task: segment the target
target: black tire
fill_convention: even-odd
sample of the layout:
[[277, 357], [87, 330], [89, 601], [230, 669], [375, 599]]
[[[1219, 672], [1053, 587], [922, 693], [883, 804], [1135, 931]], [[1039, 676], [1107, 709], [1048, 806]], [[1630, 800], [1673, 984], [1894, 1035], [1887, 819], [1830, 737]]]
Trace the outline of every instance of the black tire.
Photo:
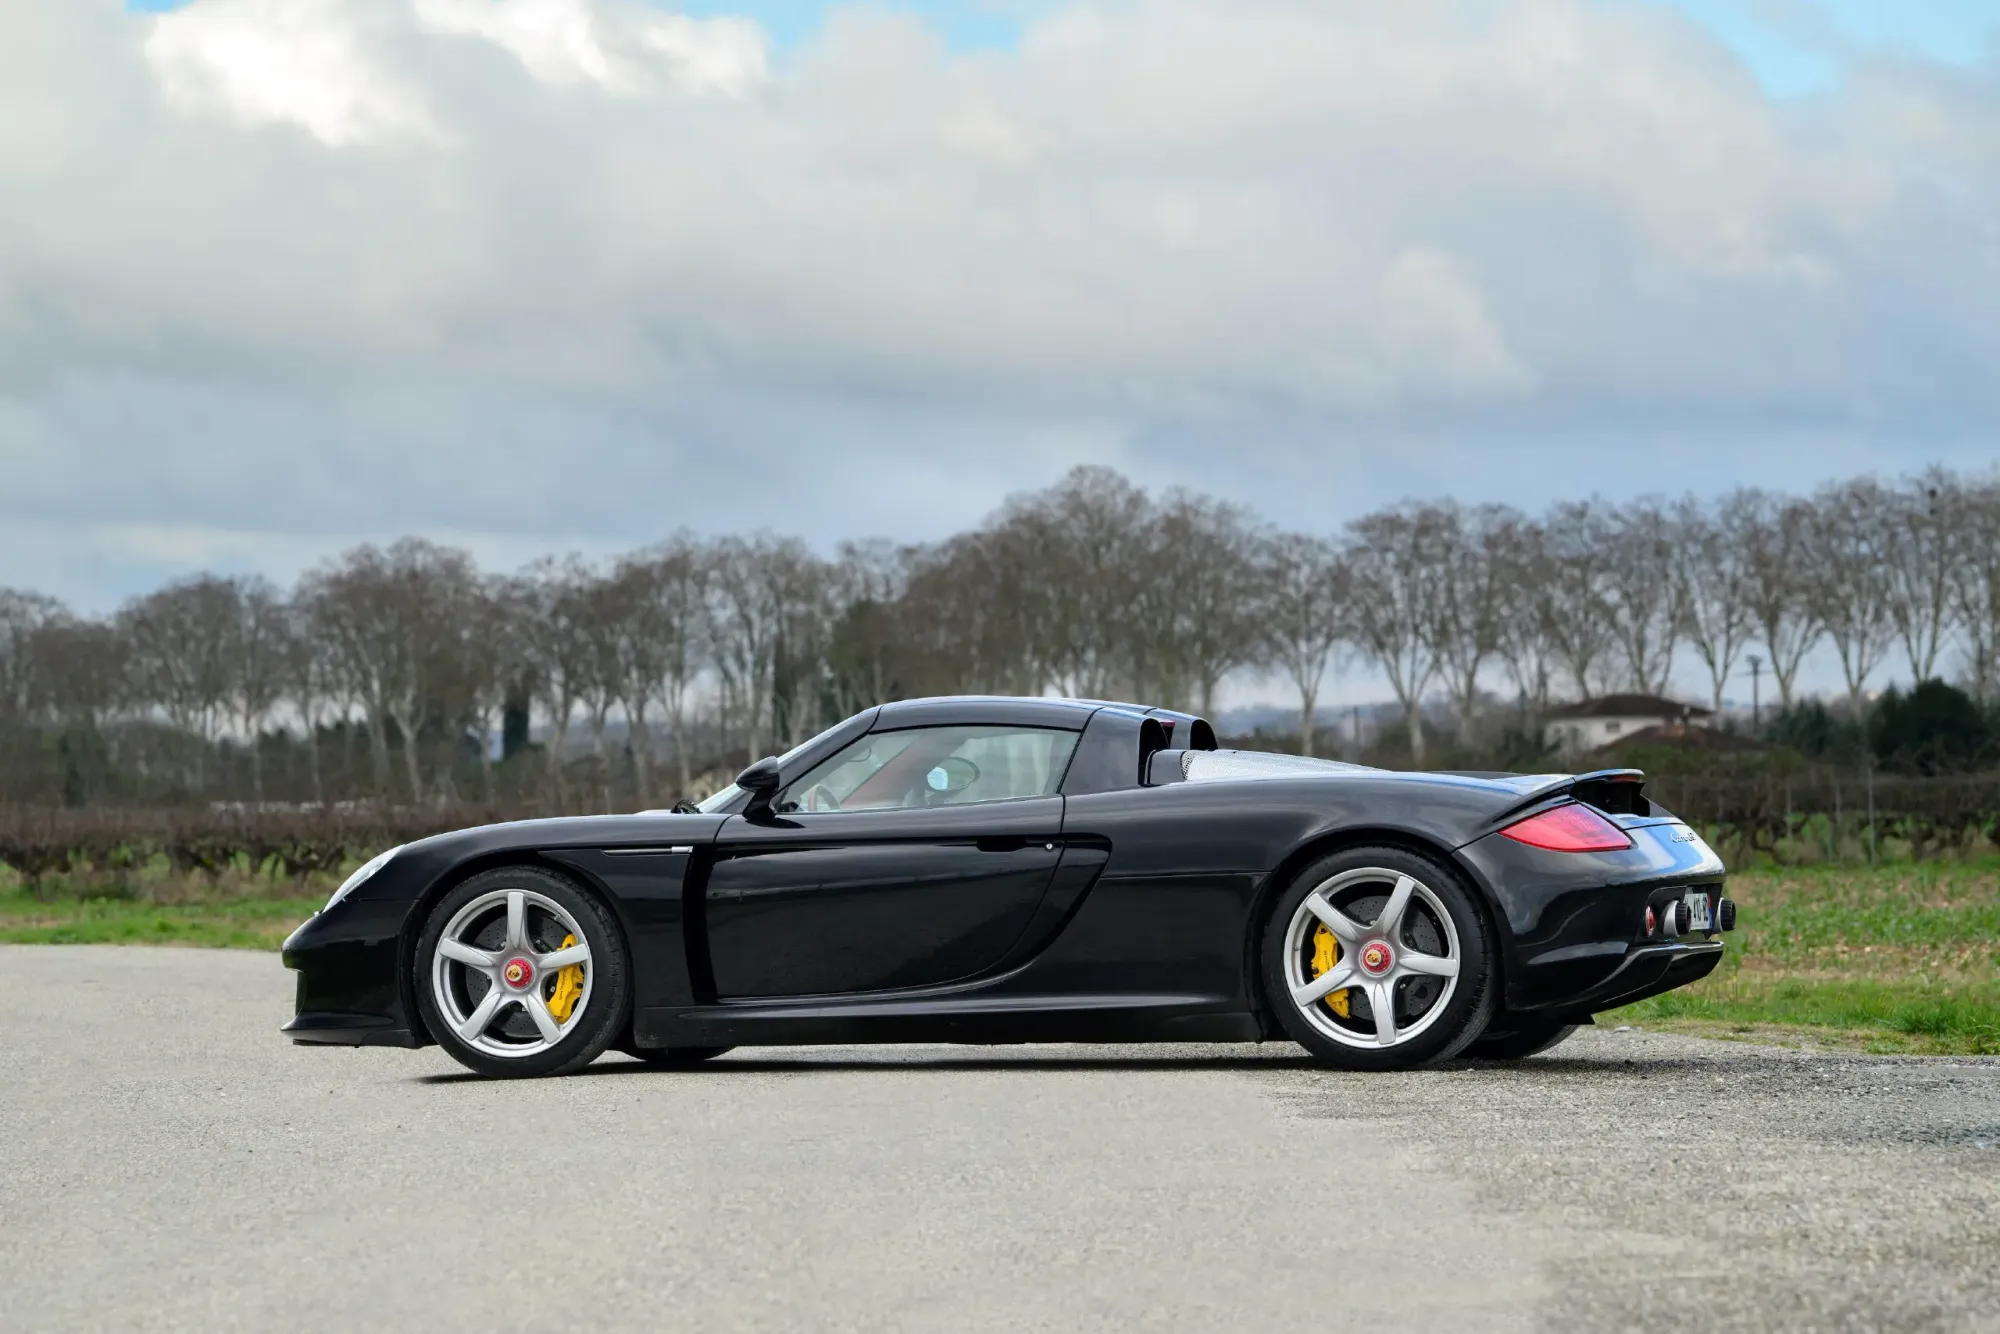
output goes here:
[[641, 1048], [628, 1041], [617, 1047], [623, 1053], [658, 1068], [687, 1068], [712, 1059], [734, 1049], [733, 1046], [653, 1048]]
[[1525, 1023], [1507, 1032], [1481, 1036], [1463, 1051], [1465, 1057], [1478, 1060], [1519, 1060], [1550, 1050], [1564, 1041], [1577, 1031], [1579, 1024], [1545, 1023]]
[[[1340, 1069], [1375, 1071], [1417, 1068], [1451, 1059], [1480, 1037], [1495, 1008], [1497, 973], [1491, 927], [1473, 889], [1443, 861], [1399, 847], [1368, 846], [1337, 851], [1305, 868], [1273, 900], [1260, 943], [1261, 970], [1268, 1002], [1284, 1031], [1323, 1063]], [[1429, 1005], [1410, 1017], [1412, 1035], [1389, 1046], [1370, 1045], [1366, 1034], [1373, 1021], [1309, 1014], [1292, 993], [1291, 956], [1298, 943], [1292, 927], [1307, 897], [1351, 874], [1357, 882], [1335, 894], [1357, 910], [1375, 900], [1373, 915], [1351, 919], [1362, 925], [1372, 925], [1388, 902], [1397, 878], [1406, 875], [1428, 891], [1435, 902], [1412, 895], [1416, 911], [1406, 910], [1397, 930], [1399, 950], [1416, 955], [1439, 953], [1449, 946], [1436, 910], [1441, 906], [1458, 941], [1458, 972], [1451, 984], [1437, 983]], [[1416, 1003], [1423, 980], [1395, 971], [1388, 973], [1392, 1015]], [[1349, 1023], [1357, 1023], [1356, 1033], [1345, 1040], [1329, 1035], [1325, 1027], [1347, 1032]], [[1429, 941], [1412, 942], [1412, 930]], [[1369, 888], [1380, 881], [1379, 898]]]
[[[475, 875], [446, 894], [430, 913], [415, 954], [415, 990], [420, 1013], [433, 1039], [459, 1063], [480, 1074], [503, 1079], [570, 1074], [594, 1062], [628, 1023], [631, 997], [628, 956], [617, 922], [597, 898], [564, 877], [537, 866], [502, 867]], [[589, 989], [559, 1040], [536, 1052], [518, 1056], [497, 1054], [469, 1045], [443, 1013], [436, 993], [437, 953], [444, 930], [465, 907], [498, 890], [524, 889], [556, 903], [572, 918], [589, 950]], [[496, 1012], [494, 1023], [506, 1023], [510, 1017]], [[541, 947], [551, 948], [561, 942], [549, 941]]]

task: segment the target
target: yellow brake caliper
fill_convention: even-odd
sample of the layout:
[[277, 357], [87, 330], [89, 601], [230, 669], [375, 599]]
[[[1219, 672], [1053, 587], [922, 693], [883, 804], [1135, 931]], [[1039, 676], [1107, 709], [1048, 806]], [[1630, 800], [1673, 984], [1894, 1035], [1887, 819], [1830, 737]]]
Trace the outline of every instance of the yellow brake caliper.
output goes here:
[[[549, 1012], [559, 1023], [566, 1022], [582, 994], [583, 986], [583, 965], [573, 964], [560, 969], [556, 975], [553, 990], [546, 1002]], [[568, 948], [576, 944], [576, 937], [572, 934], [566, 934], [559, 948]]]
[[[1322, 976], [1331, 970], [1339, 960], [1340, 954], [1337, 939], [1324, 924], [1319, 924], [1313, 938], [1314, 954], [1311, 964], [1311, 971], [1314, 978]], [[1342, 1018], [1350, 1018], [1349, 991], [1344, 988], [1330, 993], [1323, 999], [1329, 1009]]]

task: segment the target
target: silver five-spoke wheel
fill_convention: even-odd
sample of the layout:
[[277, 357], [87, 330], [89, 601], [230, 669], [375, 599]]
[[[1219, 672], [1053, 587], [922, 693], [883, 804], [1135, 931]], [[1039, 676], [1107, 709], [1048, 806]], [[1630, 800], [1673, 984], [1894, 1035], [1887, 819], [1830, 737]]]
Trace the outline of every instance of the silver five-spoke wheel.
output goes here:
[[1296, 906], [1285, 941], [1285, 980], [1301, 1015], [1322, 1035], [1347, 1047], [1380, 1049], [1397, 1047], [1421, 1036], [1446, 1012], [1457, 986], [1463, 955], [1451, 914], [1434, 889], [1404, 871], [1366, 866], [1336, 875], [1315, 886]]
[[468, 901], [449, 919], [436, 942], [431, 969], [432, 996], [440, 1014], [464, 1044], [489, 1056], [518, 1059], [539, 1055], [562, 1041], [589, 1012], [594, 977], [586, 934], [571, 912], [546, 894], [524, 888], [497, 888]]

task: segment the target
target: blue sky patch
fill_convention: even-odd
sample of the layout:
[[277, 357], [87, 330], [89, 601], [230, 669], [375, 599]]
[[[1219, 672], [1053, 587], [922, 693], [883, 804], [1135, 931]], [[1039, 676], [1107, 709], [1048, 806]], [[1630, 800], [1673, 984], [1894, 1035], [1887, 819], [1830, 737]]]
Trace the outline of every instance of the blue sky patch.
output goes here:
[[[1009, 49], [1018, 41], [1024, 14], [1037, 6], [1019, 4], [999, 5], [972, 0], [875, 0], [873, 8], [922, 16], [953, 50]], [[742, 15], [762, 21], [780, 50], [806, 42], [819, 33], [828, 11], [837, 6], [827, 0], [692, 0], [674, 7], [693, 16]]]
[[1888, 52], [1970, 67], [1992, 64], [2000, 34], [2000, 7], [1991, 0], [1640, 0], [1682, 8], [1726, 44], [1774, 97], [1794, 97], [1827, 91], [1838, 85], [1842, 67], [1857, 55]]

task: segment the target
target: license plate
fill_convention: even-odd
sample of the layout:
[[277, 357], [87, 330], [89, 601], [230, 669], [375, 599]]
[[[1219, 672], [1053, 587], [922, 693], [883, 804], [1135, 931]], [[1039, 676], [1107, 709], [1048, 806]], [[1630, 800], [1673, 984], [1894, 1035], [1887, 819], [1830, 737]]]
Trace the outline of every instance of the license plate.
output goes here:
[[1712, 922], [1710, 898], [1705, 892], [1688, 892], [1684, 900], [1689, 910], [1692, 931], [1712, 931]]

